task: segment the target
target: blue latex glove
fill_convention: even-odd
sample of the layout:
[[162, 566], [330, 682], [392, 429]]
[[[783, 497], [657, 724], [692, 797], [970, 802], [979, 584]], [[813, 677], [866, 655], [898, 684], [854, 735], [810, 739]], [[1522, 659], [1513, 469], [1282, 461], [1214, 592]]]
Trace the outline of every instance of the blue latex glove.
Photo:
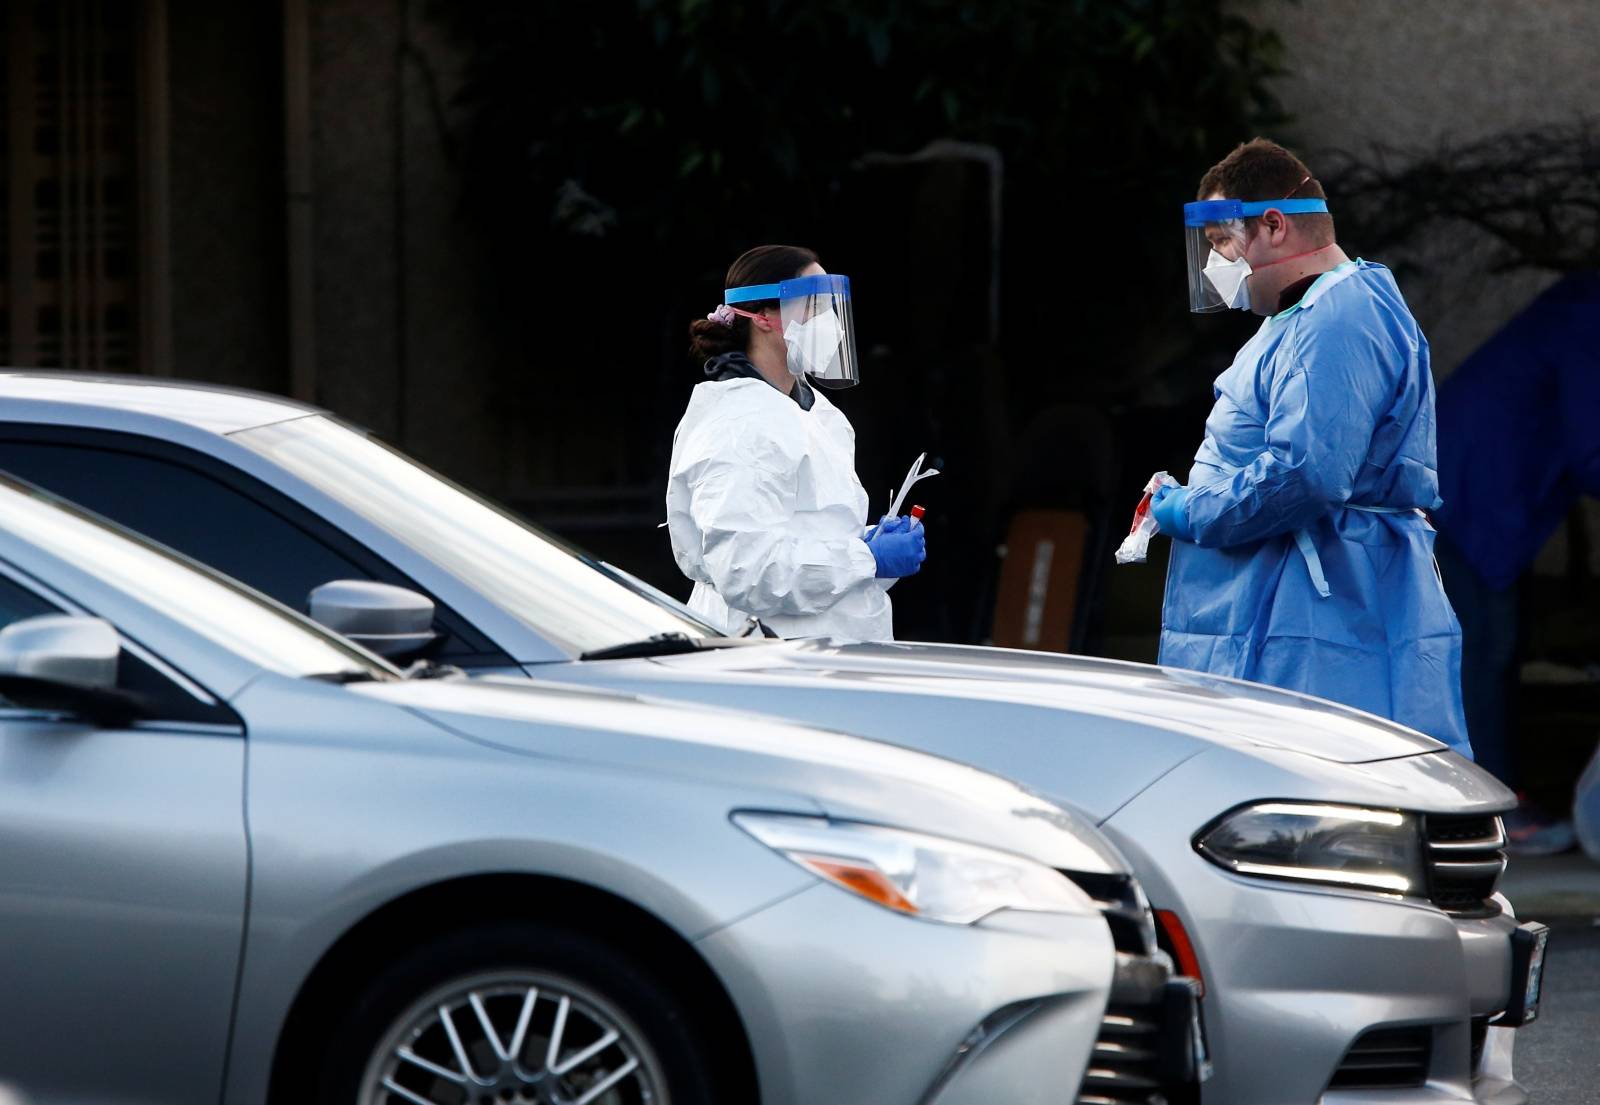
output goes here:
[[1162, 486], [1152, 495], [1151, 512], [1157, 521], [1160, 532], [1176, 540], [1193, 540], [1193, 532], [1188, 520], [1185, 508], [1190, 489], [1183, 486]]
[[912, 519], [908, 516], [897, 516], [892, 518], [886, 515], [881, 518], [879, 523], [866, 529], [862, 539], [870, 544], [878, 533], [901, 533], [910, 532]]
[[917, 573], [925, 558], [925, 532], [922, 526], [911, 526], [909, 517], [883, 521], [875, 528], [866, 542], [875, 559], [877, 565], [876, 578], [900, 578]]

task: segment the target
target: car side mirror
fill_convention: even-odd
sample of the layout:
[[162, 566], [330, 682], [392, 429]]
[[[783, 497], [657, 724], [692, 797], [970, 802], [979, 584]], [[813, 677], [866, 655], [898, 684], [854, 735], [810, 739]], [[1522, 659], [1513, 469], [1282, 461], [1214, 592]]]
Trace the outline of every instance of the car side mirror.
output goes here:
[[89, 616], [45, 615], [20, 620], [0, 630], [0, 695], [20, 707], [70, 713], [107, 725], [124, 724], [144, 714], [139, 699], [116, 688], [121, 643], [116, 630], [107, 621]]
[[60, 615], [44, 615], [20, 620], [0, 630], [0, 673], [91, 688], [106, 689], [115, 687], [121, 646], [117, 631], [107, 622], [98, 618]]
[[384, 657], [398, 658], [419, 652], [436, 639], [432, 630], [435, 608], [434, 603], [424, 595], [398, 586], [368, 580], [336, 580], [318, 586], [310, 592], [308, 603], [310, 616], [323, 626]]

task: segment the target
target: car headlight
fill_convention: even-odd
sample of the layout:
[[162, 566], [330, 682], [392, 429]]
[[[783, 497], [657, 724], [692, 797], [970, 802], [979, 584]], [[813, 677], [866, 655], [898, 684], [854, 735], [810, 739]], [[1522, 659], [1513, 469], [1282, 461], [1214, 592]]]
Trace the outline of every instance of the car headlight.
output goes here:
[[1059, 871], [1023, 857], [911, 831], [809, 816], [742, 811], [732, 815], [734, 823], [768, 847], [824, 879], [883, 907], [933, 921], [967, 926], [1003, 909], [1077, 914], [1095, 911], [1085, 895]]
[[1202, 856], [1224, 868], [1243, 875], [1337, 885], [1401, 894], [1424, 893], [1425, 874], [1419, 825], [1412, 815], [1391, 810], [1324, 804], [1275, 801], [1249, 805], [1228, 813], [1197, 834], [1194, 844]]

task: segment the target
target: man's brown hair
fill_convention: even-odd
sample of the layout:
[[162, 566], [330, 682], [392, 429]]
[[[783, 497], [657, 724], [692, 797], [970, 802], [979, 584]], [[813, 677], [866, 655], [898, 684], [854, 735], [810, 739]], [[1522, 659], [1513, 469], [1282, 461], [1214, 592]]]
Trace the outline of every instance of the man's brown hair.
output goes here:
[[[1269, 140], [1258, 137], [1238, 146], [1203, 175], [1196, 198], [1202, 200], [1215, 196], [1246, 201], [1304, 198], [1326, 199], [1326, 194], [1307, 166], [1292, 152]], [[1299, 214], [1290, 216], [1317, 242], [1325, 244], [1335, 241], [1332, 215], [1324, 214]]]

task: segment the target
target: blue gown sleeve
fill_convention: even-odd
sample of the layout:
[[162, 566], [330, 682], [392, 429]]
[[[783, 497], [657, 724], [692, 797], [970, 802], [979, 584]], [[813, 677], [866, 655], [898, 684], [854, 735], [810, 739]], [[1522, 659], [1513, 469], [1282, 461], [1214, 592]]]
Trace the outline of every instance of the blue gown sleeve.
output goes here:
[[1305, 311], [1288, 323], [1296, 329], [1281, 344], [1258, 386], [1267, 392], [1266, 450], [1224, 481], [1192, 487], [1186, 505], [1196, 544], [1208, 547], [1225, 547], [1252, 542], [1302, 529], [1351, 496], [1357, 474], [1368, 455], [1380, 413], [1388, 405], [1391, 382], [1397, 378], [1392, 344], [1363, 327], [1361, 314], [1346, 319], [1324, 308], [1320, 319]]

